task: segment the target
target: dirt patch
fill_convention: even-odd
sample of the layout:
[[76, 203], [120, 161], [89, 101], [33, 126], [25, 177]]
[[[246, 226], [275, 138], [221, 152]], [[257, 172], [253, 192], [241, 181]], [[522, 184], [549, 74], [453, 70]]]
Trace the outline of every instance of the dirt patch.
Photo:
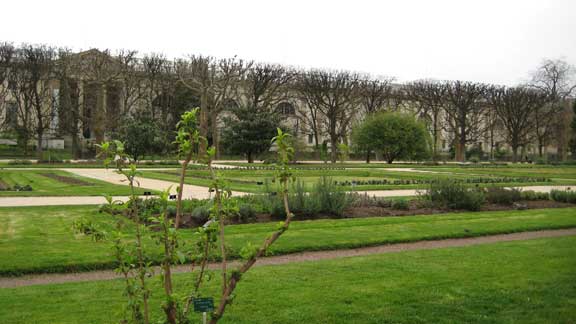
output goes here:
[[68, 176], [64, 176], [52, 173], [40, 173], [40, 175], [63, 183], [68, 184], [79, 186], [90, 186], [94, 185], [93, 183], [82, 180], [74, 177]]

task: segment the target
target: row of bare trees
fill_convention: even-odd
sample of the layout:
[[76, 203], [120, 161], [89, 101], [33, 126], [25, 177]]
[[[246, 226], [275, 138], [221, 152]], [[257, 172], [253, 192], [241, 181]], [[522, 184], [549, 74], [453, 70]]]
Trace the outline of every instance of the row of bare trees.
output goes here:
[[[217, 59], [209, 56], [193, 55], [185, 58], [169, 59], [161, 54], [138, 55], [137, 51], [120, 51], [116, 52], [92, 50], [74, 54], [70, 50], [40, 45], [22, 45], [17, 47], [5, 42], [0, 47], [0, 84], [8, 85], [0, 88], [0, 108], [7, 109], [6, 100], [10, 96], [18, 106], [18, 118], [4, 121], [12, 123], [25, 150], [33, 137], [38, 140], [37, 148], [41, 154], [43, 138], [49, 130], [72, 137], [73, 152], [80, 152], [79, 133], [100, 143], [106, 138], [114, 138], [123, 117], [144, 113], [157, 120], [160, 131], [174, 129], [178, 116], [192, 107], [200, 106], [199, 132], [209, 142], [201, 144], [200, 153], [206, 152], [206, 145], [215, 146], [218, 158], [221, 152], [219, 136], [223, 112], [238, 107], [256, 111], [273, 111], [280, 103], [289, 102], [298, 108], [295, 113], [305, 132], [312, 135], [315, 149], [326, 139], [331, 143], [331, 161], [336, 162], [338, 142], [347, 143], [352, 124], [371, 114], [384, 110], [412, 111], [427, 121], [433, 141], [432, 153], [437, 157], [441, 139], [448, 140], [455, 150], [455, 159], [464, 161], [466, 147], [482, 138], [489, 138], [492, 145], [497, 136], [506, 140], [513, 152], [514, 158], [518, 159], [518, 149], [536, 142], [540, 153], [559, 136], [556, 131], [564, 102], [574, 94], [573, 68], [562, 60], [546, 60], [527, 84], [515, 87], [503, 87], [473, 82], [421, 80], [402, 85], [394, 84], [394, 78], [374, 78], [368, 75], [345, 71], [319, 70], [301, 70], [279, 65], [257, 63], [236, 58]], [[173, 134], [167, 131], [163, 134], [165, 147], [170, 147]], [[58, 124], [53, 122], [57, 113]]]

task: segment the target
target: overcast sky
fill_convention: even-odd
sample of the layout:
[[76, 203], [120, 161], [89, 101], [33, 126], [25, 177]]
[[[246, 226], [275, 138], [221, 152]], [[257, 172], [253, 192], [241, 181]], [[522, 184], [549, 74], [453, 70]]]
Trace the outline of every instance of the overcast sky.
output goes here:
[[67, 1], [51, 0], [15, 0], [2, 2], [0, 9], [0, 41], [43, 43], [70, 47], [77, 50], [90, 48], [135, 49], [141, 52], [160, 52], [172, 57], [195, 53], [225, 57], [236, 55], [243, 58], [297, 66], [353, 70], [378, 75], [395, 76], [400, 82], [422, 78], [458, 79], [511, 85], [525, 80], [544, 58], [562, 58], [576, 65], [576, 0], [373, 0], [328, 1], [310, 0], [273, 0], [261, 1], [239, 0], [170, 1], [84, 0]]

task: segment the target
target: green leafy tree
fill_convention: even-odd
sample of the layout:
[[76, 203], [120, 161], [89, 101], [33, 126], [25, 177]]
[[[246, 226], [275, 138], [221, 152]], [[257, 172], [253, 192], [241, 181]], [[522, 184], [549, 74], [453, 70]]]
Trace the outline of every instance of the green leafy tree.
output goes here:
[[418, 121], [411, 115], [396, 113], [379, 113], [369, 117], [361, 124], [354, 128], [352, 136], [353, 141], [358, 148], [365, 152], [379, 151], [387, 162], [390, 163], [397, 159], [420, 160], [428, 157], [430, 150], [430, 138], [424, 123]]
[[146, 114], [142, 114], [127, 119], [120, 131], [120, 138], [125, 146], [125, 151], [134, 161], [138, 161], [145, 155], [154, 152], [156, 148], [158, 148], [159, 133], [160, 133], [157, 125], [152, 118], [151, 118]]
[[253, 163], [255, 156], [268, 151], [271, 146], [270, 139], [276, 135], [276, 129], [280, 123], [280, 119], [277, 113], [264, 109], [239, 107], [231, 112], [235, 115], [231, 118], [225, 118], [224, 122], [226, 126], [223, 131], [222, 138], [223, 145], [230, 153], [237, 154], [242, 154], [246, 156], [248, 163]]

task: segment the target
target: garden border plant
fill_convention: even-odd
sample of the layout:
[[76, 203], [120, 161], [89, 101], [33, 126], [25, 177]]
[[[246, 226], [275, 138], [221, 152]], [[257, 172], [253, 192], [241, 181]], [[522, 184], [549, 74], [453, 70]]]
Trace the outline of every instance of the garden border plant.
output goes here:
[[[207, 156], [198, 158], [205, 162], [210, 170], [211, 180], [210, 190], [215, 193], [210, 212], [210, 219], [204, 226], [194, 229], [201, 238], [191, 251], [185, 251], [178, 239], [178, 228], [180, 224], [182, 212], [182, 195], [187, 166], [193, 160], [196, 145], [203, 140], [198, 134], [196, 117], [198, 108], [183, 114], [177, 126], [176, 142], [180, 154], [186, 157], [181, 170], [181, 179], [177, 192], [177, 208], [174, 222], [169, 218], [168, 203], [170, 188], [161, 193], [158, 200], [160, 213], [155, 215], [136, 194], [135, 189], [137, 182], [136, 177], [139, 173], [136, 164], [125, 151], [123, 143], [118, 141], [102, 143], [99, 147], [106, 166], [114, 165], [116, 172], [124, 176], [131, 190], [131, 194], [127, 203], [128, 209], [127, 216], [134, 222], [135, 230], [132, 234], [123, 231], [126, 219], [122, 216], [117, 217], [115, 231], [105, 232], [92, 222], [82, 219], [73, 225], [77, 231], [90, 236], [96, 241], [109, 240], [113, 242], [114, 255], [118, 264], [117, 271], [123, 275], [127, 302], [124, 322], [151, 324], [149, 299], [151, 293], [147, 279], [153, 275], [152, 260], [148, 254], [147, 246], [143, 242], [143, 235], [149, 234], [163, 250], [160, 268], [162, 272], [161, 278], [165, 296], [165, 300], [162, 305], [166, 323], [190, 323], [189, 314], [193, 299], [201, 296], [202, 284], [208, 276], [207, 264], [211, 251], [216, 247], [220, 249], [221, 292], [217, 308], [211, 315], [210, 323], [215, 324], [223, 317], [226, 307], [233, 301], [233, 293], [243, 274], [249, 271], [259, 258], [265, 256], [270, 246], [288, 229], [293, 215], [289, 209], [288, 184], [294, 177], [289, 165], [294, 153], [289, 141], [290, 135], [277, 128], [277, 135], [271, 141], [277, 146], [278, 157], [276, 177], [281, 185], [283, 202], [286, 217], [258, 248], [250, 243], [241, 249], [240, 256], [244, 261], [240, 267], [229, 272], [226, 256], [225, 224], [227, 219], [237, 214], [239, 210], [225, 181], [211, 165], [216, 152], [213, 147], [207, 150]], [[171, 269], [174, 264], [186, 262], [187, 255], [192, 261], [192, 272], [198, 264], [199, 269], [194, 281], [194, 291], [183, 297], [175, 295]], [[109, 210], [114, 210], [115, 202], [108, 196]]]

